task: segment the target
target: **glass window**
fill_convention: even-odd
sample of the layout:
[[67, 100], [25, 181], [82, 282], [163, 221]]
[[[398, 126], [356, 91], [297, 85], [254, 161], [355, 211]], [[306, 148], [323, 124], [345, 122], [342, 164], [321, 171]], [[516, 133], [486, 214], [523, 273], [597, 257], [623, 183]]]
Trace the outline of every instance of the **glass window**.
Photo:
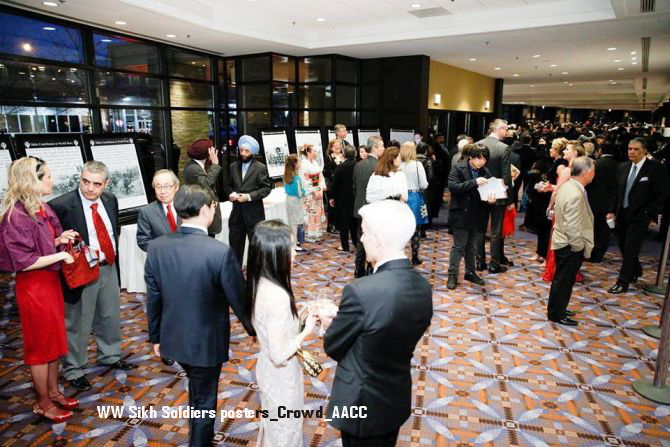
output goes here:
[[210, 81], [211, 79], [211, 61], [209, 56], [202, 55], [173, 48], [167, 49], [167, 59], [168, 75]]
[[335, 124], [333, 118], [333, 113], [329, 111], [302, 111], [298, 113], [298, 124], [305, 127], [310, 126], [323, 126], [330, 127]]
[[270, 65], [269, 56], [239, 58], [238, 62], [238, 69], [236, 81], [237, 82], [265, 81], [270, 80]]
[[235, 60], [219, 60], [219, 92], [220, 106], [224, 108], [226, 107], [235, 109], [237, 106], [237, 92], [235, 80]]
[[214, 140], [214, 113], [206, 111], [196, 111], [175, 110], [171, 111], [172, 131], [174, 143], [180, 148], [179, 170], [180, 176], [183, 172], [184, 166], [189, 159], [187, 152], [187, 148], [195, 141], [199, 139], [208, 138]]
[[173, 107], [188, 107], [209, 108], [213, 107], [213, 101], [212, 97], [211, 84], [195, 82], [180, 81], [176, 80], [170, 80], [170, 105]]
[[308, 57], [300, 59], [299, 70], [299, 82], [330, 82], [332, 77], [331, 74], [331, 57], [325, 57], [317, 58], [315, 57]]
[[356, 83], [358, 78], [358, 65], [356, 61], [345, 59], [339, 59], [339, 57], [336, 61], [335, 70], [336, 81], [343, 82]]
[[294, 82], [295, 80], [295, 58], [287, 56], [273, 55], [273, 80], [277, 81]]
[[77, 133], [82, 132], [87, 133], [91, 133], [90, 114], [90, 110], [83, 108], [58, 108], [36, 107], [14, 106], [0, 106], [0, 131], [5, 131], [12, 134], [19, 133], [67, 133], [72, 132]]
[[299, 88], [300, 97], [299, 102], [299, 108], [331, 108], [333, 104], [332, 95], [332, 89], [330, 85], [325, 86], [311, 85], [301, 85]]
[[250, 85], [239, 85], [238, 88], [239, 99], [238, 108], [269, 108], [271, 105], [270, 86], [267, 84], [254, 84]]
[[275, 82], [273, 85], [273, 89], [272, 93], [273, 97], [273, 107], [296, 108], [296, 100], [294, 86], [293, 84], [279, 83]]
[[145, 76], [111, 72], [96, 72], [96, 89], [101, 104], [131, 105], [150, 106], [158, 106], [162, 105], [161, 96], [161, 84], [159, 79]]
[[380, 59], [365, 59], [360, 61], [361, 67], [361, 82], [366, 83], [375, 83], [380, 82], [381, 67], [381, 63]]
[[380, 85], [364, 85], [360, 87], [361, 103], [361, 109], [376, 109], [379, 107], [380, 93]]
[[56, 102], [89, 103], [86, 82], [87, 71], [74, 68], [65, 68], [31, 63], [17, 62], [6, 60], [0, 60], [0, 88], [3, 100], [7, 100], [31, 102]]
[[0, 12], [0, 52], [18, 55], [76, 63], [84, 63], [84, 54], [81, 35], [78, 29], [22, 16]]
[[287, 110], [273, 110], [272, 115], [272, 127], [296, 127], [296, 121], [295, 112]]
[[100, 34], [94, 34], [95, 64], [107, 68], [112, 68], [128, 70], [146, 73], [159, 73], [159, 60], [157, 47], [145, 44], [136, 39], [128, 37], [122, 37]]
[[336, 87], [336, 108], [344, 108], [353, 109], [357, 108], [357, 87], [353, 86], [349, 86], [338, 84]]
[[353, 111], [336, 111], [335, 118], [338, 124], [339, 123], [345, 124], [348, 128], [357, 126], [357, 112]]
[[150, 136], [151, 154], [145, 154], [153, 158], [153, 164], [156, 169], [160, 169], [166, 167], [164, 138], [163, 129], [163, 112], [155, 110], [131, 109], [119, 109], [103, 108], [101, 111], [102, 127], [104, 132], [118, 133], [129, 132], [135, 132]]
[[360, 125], [363, 126], [378, 127], [380, 122], [379, 119], [379, 113], [375, 111], [364, 111], [360, 113], [361, 119]]
[[241, 135], [246, 134], [260, 138], [260, 129], [271, 127], [270, 111], [238, 111], [238, 131]]

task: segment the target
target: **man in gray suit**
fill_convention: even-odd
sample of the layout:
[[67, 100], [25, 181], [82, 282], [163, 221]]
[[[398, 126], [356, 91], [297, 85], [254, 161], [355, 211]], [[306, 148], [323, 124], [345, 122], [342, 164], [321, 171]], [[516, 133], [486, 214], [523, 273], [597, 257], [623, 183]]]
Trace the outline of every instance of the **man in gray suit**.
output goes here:
[[[201, 139], [196, 141], [188, 148], [187, 153], [191, 160], [185, 165], [183, 173], [184, 181], [185, 185], [197, 184], [208, 187], [217, 195], [216, 186], [218, 178], [222, 171], [216, 150], [212, 141], [208, 139]], [[215, 211], [214, 218], [208, 229], [208, 234], [212, 237], [221, 232], [222, 228], [222, 218], [218, 207]]]
[[[367, 141], [368, 157], [358, 162], [354, 168], [353, 179], [354, 209], [354, 215], [358, 222], [358, 234], [361, 235], [361, 225], [362, 221], [358, 210], [363, 206], [367, 204], [366, 197], [367, 184], [374, 171], [378, 160], [384, 152], [384, 145], [381, 136], [370, 136]], [[366, 255], [364, 247], [359, 238], [356, 248], [355, 263], [355, 270], [354, 274], [355, 278], [366, 276]]]
[[[507, 199], [499, 199], [486, 213], [484, 218], [487, 222], [490, 214], [491, 221], [491, 232], [489, 273], [494, 274], [504, 272], [507, 268], [503, 265], [504, 254], [502, 232], [503, 219], [506, 207], [511, 203], [513, 207], [511, 169], [510, 164], [511, 152], [509, 146], [501, 142], [507, 136], [508, 125], [506, 120], [496, 119], [490, 124], [490, 132], [489, 136], [477, 142], [485, 145], [489, 150], [490, 156], [487, 167], [493, 177], [502, 179], [509, 190]], [[478, 238], [477, 245], [477, 270], [482, 271], [486, 269], [485, 241], [485, 233], [481, 233]]]
[[173, 201], [175, 194], [179, 188], [179, 180], [173, 171], [167, 169], [163, 169], [155, 172], [152, 183], [157, 200], [141, 208], [139, 212], [137, 227], [137, 243], [140, 249], [146, 252], [150, 242], [158, 237], [171, 232], [175, 232], [181, 225], [181, 219], [174, 208]]

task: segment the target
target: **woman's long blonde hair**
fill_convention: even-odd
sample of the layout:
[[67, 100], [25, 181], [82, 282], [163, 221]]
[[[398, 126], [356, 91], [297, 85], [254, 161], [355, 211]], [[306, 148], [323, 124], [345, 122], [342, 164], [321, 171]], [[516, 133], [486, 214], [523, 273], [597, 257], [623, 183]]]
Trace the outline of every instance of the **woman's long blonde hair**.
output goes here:
[[17, 203], [22, 203], [31, 218], [36, 219], [36, 214], [42, 206], [42, 178], [45, 173], [46, 163], [42, 160], [32, 157], [24, 157], [13, 162], [8, 169], [8, 190], [4, 196], [2, 202], [0, 217], [0, 222], [4, 221], [5, 215], [9, 219], [14, 208]]

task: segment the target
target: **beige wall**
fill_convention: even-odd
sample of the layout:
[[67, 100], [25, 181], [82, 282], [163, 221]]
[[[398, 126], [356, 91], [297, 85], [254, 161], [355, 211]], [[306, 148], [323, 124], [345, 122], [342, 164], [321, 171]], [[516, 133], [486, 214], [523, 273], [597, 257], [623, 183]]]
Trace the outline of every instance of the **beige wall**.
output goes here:
[[[472, 112], [492, 112], [494, 99], [495, 79], [459, 68], [431, 60], [430, 64], [428, 104], [428, 109], [443, 110], [452, 110]], [[438, 105], [434, 105], [434, 97], [436, 93], [441, 95], [441, 100]], [[490, 103], [488, 109], [485, 108], [487, 99]]]

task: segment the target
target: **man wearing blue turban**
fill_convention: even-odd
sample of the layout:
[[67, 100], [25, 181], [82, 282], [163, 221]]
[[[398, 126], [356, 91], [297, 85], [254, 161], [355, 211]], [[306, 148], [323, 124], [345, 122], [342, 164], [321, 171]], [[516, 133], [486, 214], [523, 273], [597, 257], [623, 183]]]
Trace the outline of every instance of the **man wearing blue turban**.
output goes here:
[[238, 140], [238, 148], [239, 156], [238, 160], [230, 165], [230, 173], [226, 191], [233, 206], [229, 221], [229, 244], [236, 255], [240, 265], [242, 264], [246, 237], [251, 240], [255, 225], [259, 222], [265, 220], [264, 208], [262, 200], [269, 195], [272, 187], [266, 166], [253, 158], [259, 151], [259, 143], [252, 136], [244, 135]]

